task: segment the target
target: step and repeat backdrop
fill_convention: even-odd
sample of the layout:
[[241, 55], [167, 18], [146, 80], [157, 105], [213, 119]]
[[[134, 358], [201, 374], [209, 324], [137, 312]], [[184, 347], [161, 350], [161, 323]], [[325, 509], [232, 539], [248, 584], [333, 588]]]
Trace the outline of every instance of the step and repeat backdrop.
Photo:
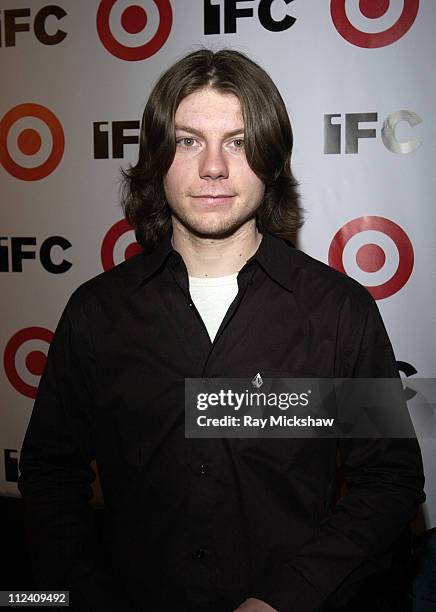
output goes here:
[[[139, 248], [119, 206], [120, 169], [137, 158], [140, 118], [151, 87], [162, 71], [187, 52], [204, 45], [216, 50], [228, 46], [246, 53], [266, 69], [278, 85], [288, 109], [295, 133], [294, 172], [299, 181], [306, 222], [298, 239], [300, 248], [363, 283], [376, 299], [392, 341], [403, 378], [436, 376], [436, 273], [436, 220], [434, 200], [436, 189], [436, 72], [432, 63], [436, 53], [436, 3], [432, 0], [139, 0], [0, 0], [0, 160], [1, 206], [0, 264], [2, 319], [0, 334], [1, 367], [0, 378], [0, 494], [16, 496], [20, 449], [53, 332], [66, 301], [78, 285], [138, 252]], [[436, 526], [436, 439], [421, 439], [427, 480], [427, 500], [424, 511], [427, 527]]]

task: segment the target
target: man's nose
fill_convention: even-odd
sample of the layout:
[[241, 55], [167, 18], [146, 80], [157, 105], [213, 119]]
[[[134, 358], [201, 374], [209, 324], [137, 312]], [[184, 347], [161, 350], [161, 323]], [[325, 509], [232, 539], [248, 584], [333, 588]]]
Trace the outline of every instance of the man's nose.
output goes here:
[[210, 179], [224, 178], [228, 178], [228, 166], [225, 154], [220, 145], [214, 145], [206, 147], [201, 158], [199, 166], [199, 173], [201, 178], [212, 178]]

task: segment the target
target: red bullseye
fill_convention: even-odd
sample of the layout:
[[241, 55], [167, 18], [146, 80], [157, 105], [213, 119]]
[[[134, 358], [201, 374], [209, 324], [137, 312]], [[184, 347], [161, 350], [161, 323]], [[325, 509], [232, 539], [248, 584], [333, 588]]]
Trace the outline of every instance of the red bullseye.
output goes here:
[[[171, 0], [152, 0], [158, 11], [158, 26], [156, 32], [141, 45], [134, 44], [138, 41], [132, 41], [133, 46], [119, 42], [111, 30], [110, 21], [110, 15], [113, 7], [117, 4], [118, 0], [101, 0], [97, 13], [97, 29], [100, 40], [108, 51], [114, 56], [127, 61], [140, 61], [150, 57], [159, 51], [165, 43], [171, 31], [173, 18]], [[121, 15], [121, 24], [126, 33], [136, 34], [144, 29], [148, 20], [146, 11], [140, 6], [133, 4], [125, 9]]]
[[364, 244], [359, 248], [356, 254], [356, 262], [361, 269], [366, 272], [376, 272], [382, 268], [386, 259], [385, 253], [381, 247], [375, 244]]
[[389, 0], [359, 0], [359, 8], [362, 14], [366, 17], [370, 19], [377, 19], [381, 17], [385, 14], [389, 7]]
[[25, 155], [31, 156], [37, 153], [41, 149], [42, 141], [40, 135], [37, 131], [31, 128], [23, 130], [19, 135], [17, 140], [17, 144], [20, 151]]
[[41, 376], [44, 370], [46, 363], [46, 355], [41, 351], [36, 351], [36, 350], [29, 353], [26, 358], [25, 361], [26, 366], [29, 372], [37, 376]]
[[[413, 25], [417, 16], [419, 5], [419, 0], [403, 0], [403, 6], [401, 14], [395, 22], [383, 30], [372, 32], [362, 31], [351, 22], [346, 9], [347, 0], [330, 0], [330, 7], [332, 20], [337, 30], [343, 38], [352, 44], [365, 48], [380, 48], [394, 43], [404, 36]], [[375, 20], [383, 16], [388, 11], [390, 4], [389, 0], [359, 0], [359, 11], [364, 17]]]
[[[125, 218], [115, 223], [107, 232], [103, 240], [101, 248], [101, 258], [103, 269], [108, 270], [112, 268], [116, 265], [114, 258], [114, 248], [119, 238], [127, 232], [132, 232], [132, 227]], [[125, 260], [144, 251], [138, 243], [134, 242], [126, 247], [124, 251]]]
[[[0, 121], [0, 163], [14, 177], [25, 181], [41, 180], [53, 172], [60, 162], [64, 153], [65, 143], [65, 138], [62, 125], [53, 112], [46, 107], [32, 103], [24, 103], [16, 106], [9, 110]], [[52, 139], [51, 152], [43, 163], [33, 167], [25, 167], [19, 164], [12, 158], [7, 146], [8, 134], [15, 123], [24, 117], [34, 117], [45, 123], [50, 131]], [[17, 140], [18, 146], [22, 153], [29, 156], [39, 151], [41, 144], [41, 137], [35, 129], [28, 128], [22, 130]]]
[[[46, 342], [49, 346], [53, 337], [53, 333], [49, 330], [45, 328], [35, 326], [22, 329], [16, 332], [10, 339], [5, 347], [3, 360], [4, 370], [7, 377], [11, 385], [21, 394], [29, 398], [36, 399], [37, 387], [25, 381], [17, 369], [16, 356], [19, 349], [28, 341], [37, 339]], [[30, 350], [26, 356], [24, 361], [28, 372], [37, 376], [41, 376], [46, 364], [46, 356], [41, 350]]]
[[132, 5], [124, 10], [121, 17], [121, 23], [124, 30], [131, 34], [136, 34], [142, 31], [146, 27], [147, 21], [147, 15], [144, 9], [140, 6], [136, 5]]
[[[328, 261], [330, 265], [341, 272], [346, 274], [343, 257], [346, 245], [353, 236], [362, 232], [370, 230], [383, 233], [393, 241], [398, 250], [399, 261], [396, 270], [389, 279], [378, 285], [365, 285], [375, 300], [387, 298], [399, 291], [407, 282], [412, 272], [414, 263], [414, 253], [412, 244], [409, 238], [402, 228], [391, 220], [377, 216], [365, 216], [351, 220], [337, 231], [330, 244], [328, 255]], [[385, 252], [377, 245], [373, 243], [361, 245], [356, 254], [356, 262], [364, 272], [376, 272], [382, 267], [385, 261]]]
[[141, 246], [137, 243], [131, 243], [125, 250], [125, 258], [126, 260], [142, 252], [143, 250]]

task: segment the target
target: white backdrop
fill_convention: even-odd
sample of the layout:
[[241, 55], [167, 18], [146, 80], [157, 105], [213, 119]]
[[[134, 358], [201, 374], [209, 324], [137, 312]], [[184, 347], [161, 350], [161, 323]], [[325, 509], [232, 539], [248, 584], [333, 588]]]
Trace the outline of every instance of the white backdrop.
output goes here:
[[[148, 95], [157, 76], [178, 58], [199, 45], [234, 48], [247, 53], [267, 70], [278, 85], [289, 110], [295, 134], [294, 173], [300, 182], [306, 220], [298, 246], [313, 256], [345, 271], [374, 292], [404, 376], [435, 377], [436, 356], [435, 269], [436, 252], [434, 211], [436, 139], [436, 73], [432, 65], [436, 50], [436, 3], [432, 0], [147, 0], [58, 0], [54, 5], [40, 0], [9, 0], [0, 6], [0, 152], [1, 210], [0, 269], [3, 321], [0, 332], [0, 347], [3, 357], [0, 398], [0, 495], [17, 495], [17, 460], [52, 331], [70, 294], [79, 284], [134, 252], [134, 234], [123, 222], [118, 202], [119, 168], [136, 159], [139, 122]], [[436, 525], [436, 440], [421, 440], [426, 472], [428, 500], [424, 508], [428, 527]]]

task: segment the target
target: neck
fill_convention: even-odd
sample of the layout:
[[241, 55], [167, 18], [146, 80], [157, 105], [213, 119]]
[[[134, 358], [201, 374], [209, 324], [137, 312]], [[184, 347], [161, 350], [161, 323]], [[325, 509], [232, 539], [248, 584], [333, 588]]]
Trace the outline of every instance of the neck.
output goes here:
[[194, 235], [173, 219], [173, 228], [172, 245], [175, 250], [179, 252], [183, 259], [187, 268], [189, 276], [198, 277], [220, 277], [236, 273], [244, 266], [246, 262], [257, 250], [262, 239], [262, 235], [257, 229], [255, 219], [251, 220], [239, 228], [231, 235], [224, 238], [207, 238]]

